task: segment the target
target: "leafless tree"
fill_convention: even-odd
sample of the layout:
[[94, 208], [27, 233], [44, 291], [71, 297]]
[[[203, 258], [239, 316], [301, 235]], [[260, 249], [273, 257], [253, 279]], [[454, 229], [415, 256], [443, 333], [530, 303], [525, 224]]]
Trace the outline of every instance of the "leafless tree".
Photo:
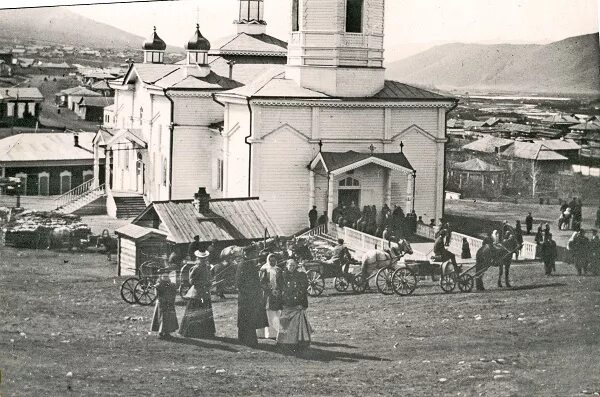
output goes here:
[[538, 164], [537, 161], [533, 160], [532, 162], [531, 160], [531, 166], [529, 172], [529, 176], [531, 180], [532, 193], [532, 197], [535, 197], [538, 183], [539, 183], [541, 175], [541, 168]]

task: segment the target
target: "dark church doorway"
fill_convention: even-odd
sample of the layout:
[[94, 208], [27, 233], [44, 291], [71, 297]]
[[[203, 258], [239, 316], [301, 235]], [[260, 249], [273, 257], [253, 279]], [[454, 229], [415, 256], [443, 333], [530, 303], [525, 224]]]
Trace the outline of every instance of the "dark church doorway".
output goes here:
[[353, 201], [356, 206], [360, 207], [360, 189], [338, 189], [338, 206], [346, 205], [346, 207], [350, 206]]

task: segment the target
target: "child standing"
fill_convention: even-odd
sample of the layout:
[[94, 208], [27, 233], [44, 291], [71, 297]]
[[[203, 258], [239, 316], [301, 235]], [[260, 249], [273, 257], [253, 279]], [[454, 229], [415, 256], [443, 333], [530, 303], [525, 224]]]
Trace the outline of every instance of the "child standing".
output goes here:
[[177, 293], [177, 290], [174, 284], [170, 280], [168, 272], [162, 272], [159, 276], [159, 280], [155, 286], [157, 294], [157, 298], [151, 327], [151, 331], [159, 332], [159, 338], [163, 339], [171, 337], [170, 333], [178, 330], [179, 326], [175, 309], [175, 301]]

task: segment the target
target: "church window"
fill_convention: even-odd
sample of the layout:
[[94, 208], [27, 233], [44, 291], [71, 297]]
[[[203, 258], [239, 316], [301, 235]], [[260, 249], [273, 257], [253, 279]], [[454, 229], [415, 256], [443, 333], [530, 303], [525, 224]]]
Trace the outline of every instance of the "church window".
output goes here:
[[353, 33], [362, 33], [363, 4], [363, 0], [347, 0], [346, 7], [346, 32]]
[[350, 177], [348, 177], [339, 181], [339, 187], [360, 187], [360, 183], [357, 179]]
[[139, 116], [139, 124], [142, 125], [143, 115], [143, 109], [144, 108], [140, 107]]
[[299, 31], [299, 0], [293, 0], [292, 5], [292, 31], [294, 32]]

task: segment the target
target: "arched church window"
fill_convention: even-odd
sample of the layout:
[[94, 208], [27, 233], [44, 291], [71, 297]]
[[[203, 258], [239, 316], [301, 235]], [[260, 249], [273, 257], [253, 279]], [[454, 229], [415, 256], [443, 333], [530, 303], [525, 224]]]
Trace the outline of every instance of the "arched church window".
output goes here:
[[142, 125], [143, 113], [143, 107], [140, 107], [139, 116], [139, 124]]
[[360, 187], [360, 183], [357, 179], [350, 177], [348, 177], [339, 181], [339, 187]]
[[363, 0], [347, 0], [346, 7], [346, 32], [353, 33], [362, 33], [363, 6]]

